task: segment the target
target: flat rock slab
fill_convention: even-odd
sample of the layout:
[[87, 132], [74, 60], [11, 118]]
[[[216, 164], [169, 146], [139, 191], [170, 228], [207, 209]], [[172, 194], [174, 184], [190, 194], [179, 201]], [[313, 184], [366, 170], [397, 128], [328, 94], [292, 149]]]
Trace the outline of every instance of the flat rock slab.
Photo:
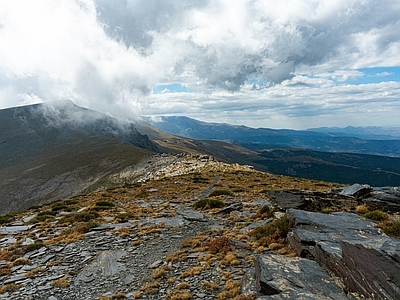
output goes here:
[[347, 291], [355, 292], [368, 299], [397, 299], [400, 294], [400, 240], [381, 234], [371, 221], [364, 220], [358, 215], [343, 212], [328, 214], [316, 213], [290, 209], [287, 213], [295, 219], [295, 226], [292, 232], [288, 235], [288, 240], [299, 256], [315, 260], [324, 268], [342, 279]]
[[18, 226], [4, 226], [0, 227], [0, 234], [5, 234], [5, 235], [9, 234], [13, 235], [14, 234], [18, 234], [25, 231], [30, 230], [34, 225], [23, 226], [25, 225], [20, 226], [16, 225]]
[[257, 299], [328, 299], [340, 300], [348, 299], [344, 292], [338, 286], [324, 271], [315, 261], [296, 257], [294, 258], [278, 255], [269, 254], [258, 256], [255, 261], [255, 269], [253, 274], [247, 274], [242, 285], [242, 293], [247, 295], [257, 293]]
[[177, 210], [176, 212], [177, 214], [182, 216], [185, 219], [191, 221], [206, 221], [203, 214], [201, 212], [194, 210], [189, 209], [186, 209], [182, 210]]
[[125, 265], [117, 261], [126, 256], [126, 251], [122, 250], [109, 250], [100, 252], [100, 253], [93, 262], [88, 265], [78, 274], [77, 279], [79, 281], [88, 282], [92, 281], [95, 277], [100, 278], [109, 278], [117, 274], [126, 269]]
[[353, 184], [353, 185], [343, 188], [343, 189], [339, 194], [347, 196], [350, 196], [358, 198], [362, 197], [367, 194], [372, 190], [371, 186], [370, 186], [366, 184]]
[[308, 211], [320, 211], [326, 207], [335, 207], [339, 208], [348, 207], [356, 207], [358, 204], [358, 199], [352, 196], [344, 194], [328, 192], [309, 191], [297, 190], [291, 190], [287, 191], [272, 191], [267, 194], [273, 204], [277, 206], [283, 210], [292, 209], [300, 209]]
[[400, 212], [400, 187], [382, 187], [380, 188], [373, 188], [372, 192], [368, 196], [363, 199], [363, 201], [367, 206], [371, 210], [380, 210], [393, 213], [397, 213]]

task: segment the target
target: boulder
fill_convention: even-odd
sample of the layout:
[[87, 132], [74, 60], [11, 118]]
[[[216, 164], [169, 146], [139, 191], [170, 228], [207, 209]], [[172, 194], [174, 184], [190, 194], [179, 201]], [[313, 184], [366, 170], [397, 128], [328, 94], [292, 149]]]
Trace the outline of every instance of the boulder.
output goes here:
[[338, 300], [343, 299], [348, 299], [345, 294], [339, 287], [325, 272], [315, 261], [296, 257], [288, 257], [279, 255], [268, 254], [264, 255], [259, 255], [255, 260], [255, 267], [253, 271], [246, 274], [242, 284], [241, 291], [244, 295], [256, 294], [257, 299], [332, 299]]
[[381, 187], [379, 188], [374, 188], [367, 198], [363, 199], [364, 204], [371, 210], [380, 210], [392, 213], [396, 213], [400, 212], [400, 187]]
[[328, 192], [309, 191], [295, 190], [289, 191], [274, 191], [267, 194], [273, 204], [277, 206], [283, 210], [294, 208], [295, 209], [300, 209], [308, 211], [320, 211], [327, 207], [335, 207], [341, 209], [351, 207], [355, 208], [358, 204], [358, 199], [352, 196], [338, 193]]
[[366, 195], [372, 190], [371, 186], [370, 186], [366, 184], [353, 184], [353, 185], [343, 188], [343, 189], [339, 194], [347, 196], [351, 196], [357, 198], [361, 198]]
[[295, 219], [295, 226], [292, 232], [288, 234], [288, 240], [299, 256], [315, 260], [326, 270], [341, 279], [348, 292], [354, 292], [368, 299], [397, 299], [400, 294], [400, 240], [382, 235], [372, 222], [364, 220], [357, 215], [343, 212], [328, 214], [301, 211], [301, 210], [289, 209], [288, 214]]

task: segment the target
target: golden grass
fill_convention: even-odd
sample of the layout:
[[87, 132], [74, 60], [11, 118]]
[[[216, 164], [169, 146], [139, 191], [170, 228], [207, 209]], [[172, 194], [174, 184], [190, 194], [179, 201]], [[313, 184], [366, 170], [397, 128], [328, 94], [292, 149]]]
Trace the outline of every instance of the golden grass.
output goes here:
[[70, 284], [69, 280], [65, 279], [60, 278], [62, 279], [58, 279], [52, 282], [51, 285], [54, 287], [67, 288], [71, 285]]
[[156, 268], [153, 272], [151, 276], [153, 279], [157, 279], [165, 276], [166, 272], [164, 268], [162, 267], [158, 267], [160, 268]]
[[25, 273], [25, 276], [29, 278], [32, 278], [39, 273], [43, 273], [47, 271], [46, 268], [42, 267], [40, 267], [29, 271]]
[[180, 277], [183, 278], [198, 275], [204, 270], [203, 267], [199, 266], [195, 266], [190, 269], [182, 272]]

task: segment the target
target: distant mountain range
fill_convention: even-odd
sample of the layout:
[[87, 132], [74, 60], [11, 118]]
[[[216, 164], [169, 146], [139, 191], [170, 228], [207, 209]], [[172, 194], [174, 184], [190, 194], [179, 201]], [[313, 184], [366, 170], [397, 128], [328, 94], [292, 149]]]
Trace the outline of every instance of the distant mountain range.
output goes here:
[[221, 123], [207, 123], [186, 117], [176, 116], [170, 116], [168, 117], [145, 118], [146, 122], [166, 132], [185, 137], [199, 139], [208, 139], [227, 141], [247, 148], [253, 150], [260, 150], [282, 148], [289, 148], [304, 149], [328, 152], [340, 152], [378, 155], [394, 157], [400, 157], [400, 128], [370, 127], [322, 128], [318, 128], [307, 130], [298, 130], [259, 128], [252, 128], [244, 126], [239, 126]]

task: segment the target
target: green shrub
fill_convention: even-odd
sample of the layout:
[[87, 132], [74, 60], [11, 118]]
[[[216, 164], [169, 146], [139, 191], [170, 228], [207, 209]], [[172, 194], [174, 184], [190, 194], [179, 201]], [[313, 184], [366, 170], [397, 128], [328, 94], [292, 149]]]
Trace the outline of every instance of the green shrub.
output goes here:
[[41, 212], [35, 217], [28, 222], [28, 224], [32, 224], [45, 221], [45, 220], [54, 218], [54, 216], [56, 213], [49, 211], [44, 211], [46, 212]]
[[202, 199], [204, 200], [200, 200], [193, 205], [194, 208], [197, 209], [207, 209], [220, 208], [225, 206], [225, 204], [223, 201], [215, 199]]
[[215, 190], [208, 196], [211, 197], [215, 196], [224, 195], [233, 196], [233, 193], [229, 190]]
[[27, 245], [24, 246], [24, 251], [25, 253], [33, 251], [39, 249], [43, 247], [45, 247], [44, 243], [40, 242], [36, 243], [35, 243]]
[[129, 213], [124, 213], [117, 215], [116, 218], [119, 222], [129, 221], [128, 220], [133, 218], [134, 216], [133, 214]]
[[89, 210], [91, 211], [84, 211], [79, 213], [75, 213], [70, 215], [65, 216], [58, 222], [61, 224], [68, 223], [83, 222], [87, 222], [97, 218], [98, 216], [99, 218], [99, 214], [95, 211]]
[[257, 240], [273, 235], [279, 232], [279, 236], [282, 238], [286, 238], [288, 233], [289, 233], [294, 224], [294, 220], [286, 214], [284, 216], [279, 219], [276, 219], [269, 223], [263, 226], [257, 227], [251, 232], [251, 235]]
[[10, 216], [6, 215], [4, 216], [0, 216], [0, 224], [2, 224], [9, 223], [12, 219], [11, 220]]
[[264, 217], [272, 217], [274, 214], [274, 212], [269, 205], [264, 205], [260, 210], [259, 214]]
[[69, 199], [65, 201], [66, 206], [67, 205], [72, 205], [77, 204], [80, 202], [76, 199], [72, 198], [73, 199]]
[[383, 226], [381, 227], [383, 232], [390, 236], [398, 238], [400, 238], [400, 220], [395, 220], [391, 221], [385, 222]]
[[209, 179], [207, 178], [202, 177], [201, 174], [194, 174], [193, 178], [192, 176], [193, 183], [209, 183]]
[[144, 191], [136, 195], [137, 198], [144, 198], [148, 197], [149, 193], [148, 191]]
[[56, 212], [67, 208], [68, 207], [64, 204], [59, 203], [55, 205], [53, 205], [51, 210], [52, 212]]
[[364, 216], [367, 218], [377, 221], [381, 221], [389, 219], [389, 218], [388, 214], [384, 212], [379, 210], [376, 210], [365, 214]]
[[103, 206], [114, 207], [114, 204], [112, 202], [106, 201], [97, 201], [95, 205], [98, 206]]
[[52, 217], [56, 215], [58, 213], [51, 211], [43, 211], [41, 212], [40, 212], [36, 215], [41, 216], [50, 216]]

